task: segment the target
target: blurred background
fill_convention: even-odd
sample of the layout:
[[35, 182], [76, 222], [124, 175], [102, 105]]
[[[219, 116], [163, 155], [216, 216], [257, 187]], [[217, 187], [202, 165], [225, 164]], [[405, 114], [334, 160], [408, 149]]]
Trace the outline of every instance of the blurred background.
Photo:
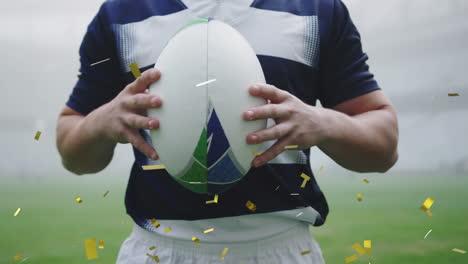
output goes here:
[[[389, 0], [385, 1], [365, 0], [345, 0], [354, 21], [361, 33], [364, 49], [370, 57], [369, 64], [385, 94], [393, 101], [399, 113], [400, 133], [400, 158], [396, 166], [386, 174], [359, 174], [342, 169], [315, 147], [312, 151], [311, 163], [315, 172], [323, 165], [323, 171], [317, 178], [330, 203], [331, 211], [328, 221], [323, 227], [310, 229], [321, 245], [328, 263], [344, 263], [344, 258], [354, 254], [352, 244], [367, 239], [373, 239], [374, 253], [359, 258], [359, 263], [466, 263], [468, 255], [452, 252], [452, 248], [468, 249], [467, 201], [468, 165], [468, 71], [468, 0]], [[78, 177], [63, 169], [55, 145], [55, 124], [57, 116], [66, 101], [77, 78], [79, 66], [78, 49], [87, 26], [103, 1], [99, 0], [66, 1], [60, 0], [21, 0], [2, 4], [0, 11], [0, 89], [3, 100], [0, 108], [0, 263], [82, 263], [86, 261], [83, 240], [89, 238], [106, 239], [106, 248], [99, 251], [101, 258], [94, 263], [113, 263], [119, 246], [131, 229], [131, 219], [125, 215], [123, 203], [124, 192], [133, 156], [129, 145], [118, 145], [111, 165], [99, 174]], [[428, 216], [418, 208], [428, 196], [435, 198], [433, 216]], [[39, 142], [33, 139], [37, 130], [42, 132]], [[363, 193], [363, 202], [356, 201], [356, 193]], [[15, 218], [13, 214], [19, 206], [23, 210]], [[84, 202], [79, 204], [73, 199], [79, 195]], [[459, 97], [449, 97], [447, 93], [459, 93]], [[23, 256], [16, 262], [13, 257], [18, 254]], [[424, 240], [424, 235], [432, 229], [432, 233]], [[364, 178], [369, 179], [369, 184], [362, 182]]]

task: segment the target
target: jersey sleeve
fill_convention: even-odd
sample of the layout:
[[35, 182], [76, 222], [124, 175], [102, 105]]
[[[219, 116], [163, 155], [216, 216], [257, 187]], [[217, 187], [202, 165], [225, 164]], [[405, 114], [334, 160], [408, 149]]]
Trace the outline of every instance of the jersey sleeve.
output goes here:
[[[105, 3], [103, 4], [98, 13], [89, 25], [83, 39], [79, 50], [80, 60], [80, 74], [71, 94], [66, 104], [68, 106], [81, 114], [86, 115], [102, 105], [113, 99], [123, 88], [123, 83], [119, 67], [119, 62], [117, 56], [110, 23], [106, 15]], [[107, 61], [94, 65], [91, 64], [107, 59]]]
[[319, 69], [320, 73], [320, 83], [318, 99], [324, 107], [331, 108], [341, 103], [367, 93], [380, 89], [372, 74], [367, 63], [368, 55], [363, 52], [360, 35], [357, 29], [353, 23], [346, 7], [341, 0], [332, 0], [331, 22], [327, 27], [330, 33], [327, 37], [326, 41], [321, 43], [322, 47]]

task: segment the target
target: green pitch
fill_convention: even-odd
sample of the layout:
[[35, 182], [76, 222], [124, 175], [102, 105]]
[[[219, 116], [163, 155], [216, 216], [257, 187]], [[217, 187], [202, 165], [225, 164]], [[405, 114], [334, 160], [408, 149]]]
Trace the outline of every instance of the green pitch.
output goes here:
[[[323, 250], [325, 258], [329, 264], [344, 263], [344, 258], [357, 253], [351, 248], [354, 243], [372, 239], [373, 254], [361, 256], [353, 263], [392, 264], [413, 264], [468, 263], [468, 255], [451, 252], [452, 247], [468, 251], [468, 190], [468, 176], [449, 176], [442, 174], [429, 176], [415, 175], [381, 175], [368, 177], [370, 184], [362, 182], [363, 176], [356, 174], [345, 176], [328, 175], [326, 167], [318, 179], [329, 200], [331, 210], [327, 223], [320, 228], [311, 228], [311, 232], [319, 242]], [[131, 230], [132, 222], [125, 212], [123, 204], [125, 183], [109, 185], [92, 180], [92, 176], [75, 177], [69, 184], [65, 178], [56, 184], [40, 184], [30, 185], [1, 183], [0, 188], [0, 263], [20, 263], [13, 260], [13, 256], [21, 254], [27, 259], [21, 263], [74, 264], [91, 263], [115, 263], [116, 255], [122, 242]], [[98, 249], [99, 260], [86, 260], [83, 240], [90, 238], [105, 239], [105, 249]], [[435, 202], [431, 209], [433, 216], [429, 216], [418, 208], [428, 196], [435, 198]], [[363, 193], [363, 202], [357, 202], [356, 193]], [[80, 204], [73, 199], [79, 195], [84, 202]], [[17, 217], [12, 216], [18, 207], [22, 209]], [[110, 193], [103, 199], [103, 195], [108, 189]], [[432, 232], [424, 239], [425, 235], [431, 228]]]

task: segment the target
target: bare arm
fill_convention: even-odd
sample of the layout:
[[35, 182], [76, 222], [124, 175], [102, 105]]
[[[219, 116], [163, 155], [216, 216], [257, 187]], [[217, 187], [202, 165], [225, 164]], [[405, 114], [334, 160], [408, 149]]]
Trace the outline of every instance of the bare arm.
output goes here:
[[139, 133], [137, 129], [155, 129], [159, 127], [159, 123], [157, 119], [142, 116], [148, 108], [159, 107], [162, 103], [159, 97], [144, 93], [149, 85], [159, 79], [160, 75], [159, 71], [152, 69], [142, 74], [137, 80], [130, 84], [116, 97], [108, 103], [101, 106], [85, 116], [66, 106], [60, 114], [57, 123], [57, 137], [56, 141], [58, 150], [61, 156], [64, 167], [75, 174], [95, 173], [105, 168], [112, 160], [114, 149], [117, 143], [130, 143], [146, 155], [154, 159], [158, 158], [155, 150], [145, 142]]
[[253, 166], [261, 166], [278, 155], [289, 145], [298, 145], [300, 149], [307, 149], [313, 146], [317, 146], [340, 165], [348, 169], [359, 172], [385, 172], [394, 165], [397, 159], [398, 125], [395, 111], [388, 100], [381, 91], [375, 91], [345, 102], [332, 109], [328, 109], [307, 105], [294, 96], [273, 86], [260, 84], [250, 88], [250, 94], [270, 100], [271, 104], [254, 108], [244, 112], [244, 119], [249, 120], [272, 118], [277, 122], [275, 126], [248, 134], [247, 139], [248, 143], [254, 144], [270, 140], [278, 140], [273, 146], [253, 160]]

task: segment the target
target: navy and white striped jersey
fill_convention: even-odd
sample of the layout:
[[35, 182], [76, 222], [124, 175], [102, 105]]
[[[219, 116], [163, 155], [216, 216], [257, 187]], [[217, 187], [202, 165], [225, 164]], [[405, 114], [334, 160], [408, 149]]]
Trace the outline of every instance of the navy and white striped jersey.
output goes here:
[[[324, 107], [330, 108], [345, 101], [379, 89], [366, 63], [368, 57], [362, 50], [360, 36], [352, 21], [344, 4], [338, 0], [108, 0], [102, 6], [88, 28], [80, 48], [81, 74], [66, 105], [85, 115], [111, 100], [128, 84], [134, 80], [128, 65], [135, 62], [144, 70], [153, 67], [164, 46], [179, 28], [196, 19], [209, 17], [223, 21], [238, 30], [252, 46], [260, 62], [267, 82], [294, 95], [310, 105], [315, 105], [318, 99]], [[128, 214], [142, 227], [171, 237], [189, 239], [187, 233], [206, 241], [241, 240], [274, 234], [303, 221], [317, 226], [323, 224], [328, 213], [328, 207], [324, 196], [313, 176], [309, 160], [309, 151], [287, 150], [262, 167], [251, 169], [243, 179], [219, 196], [219, 203], [206, 205], [205, 201], [214, 199], [212, 195], [194, 193], [186, 189], [169, 176], [165, 170], [144, 171], [140, 166], [159, 163], [150, 160], [134, 148], [135, 158], [127, 188], [125, 201]], [[166, 234], [152, 225], [149, 219], [157, 219], [160, 224], [169, 226], [174, 230]], [[216, 234], [204, 235], [199, 231], [213, 227], [218, 229]], [[300, 187], [303, 181], [302, 172], [312, 177], [304, 189]], [[256, 205], [256, 212], [251, 212], [245, 205], [249, 199]], [[111, 60], [92, 66], [90, 64], [107, 58]], [[148, 131], [141, 130], [141, 134], [149, 141]], [[265, 151], [274, 142], [268, 142], [263, 146]]]

